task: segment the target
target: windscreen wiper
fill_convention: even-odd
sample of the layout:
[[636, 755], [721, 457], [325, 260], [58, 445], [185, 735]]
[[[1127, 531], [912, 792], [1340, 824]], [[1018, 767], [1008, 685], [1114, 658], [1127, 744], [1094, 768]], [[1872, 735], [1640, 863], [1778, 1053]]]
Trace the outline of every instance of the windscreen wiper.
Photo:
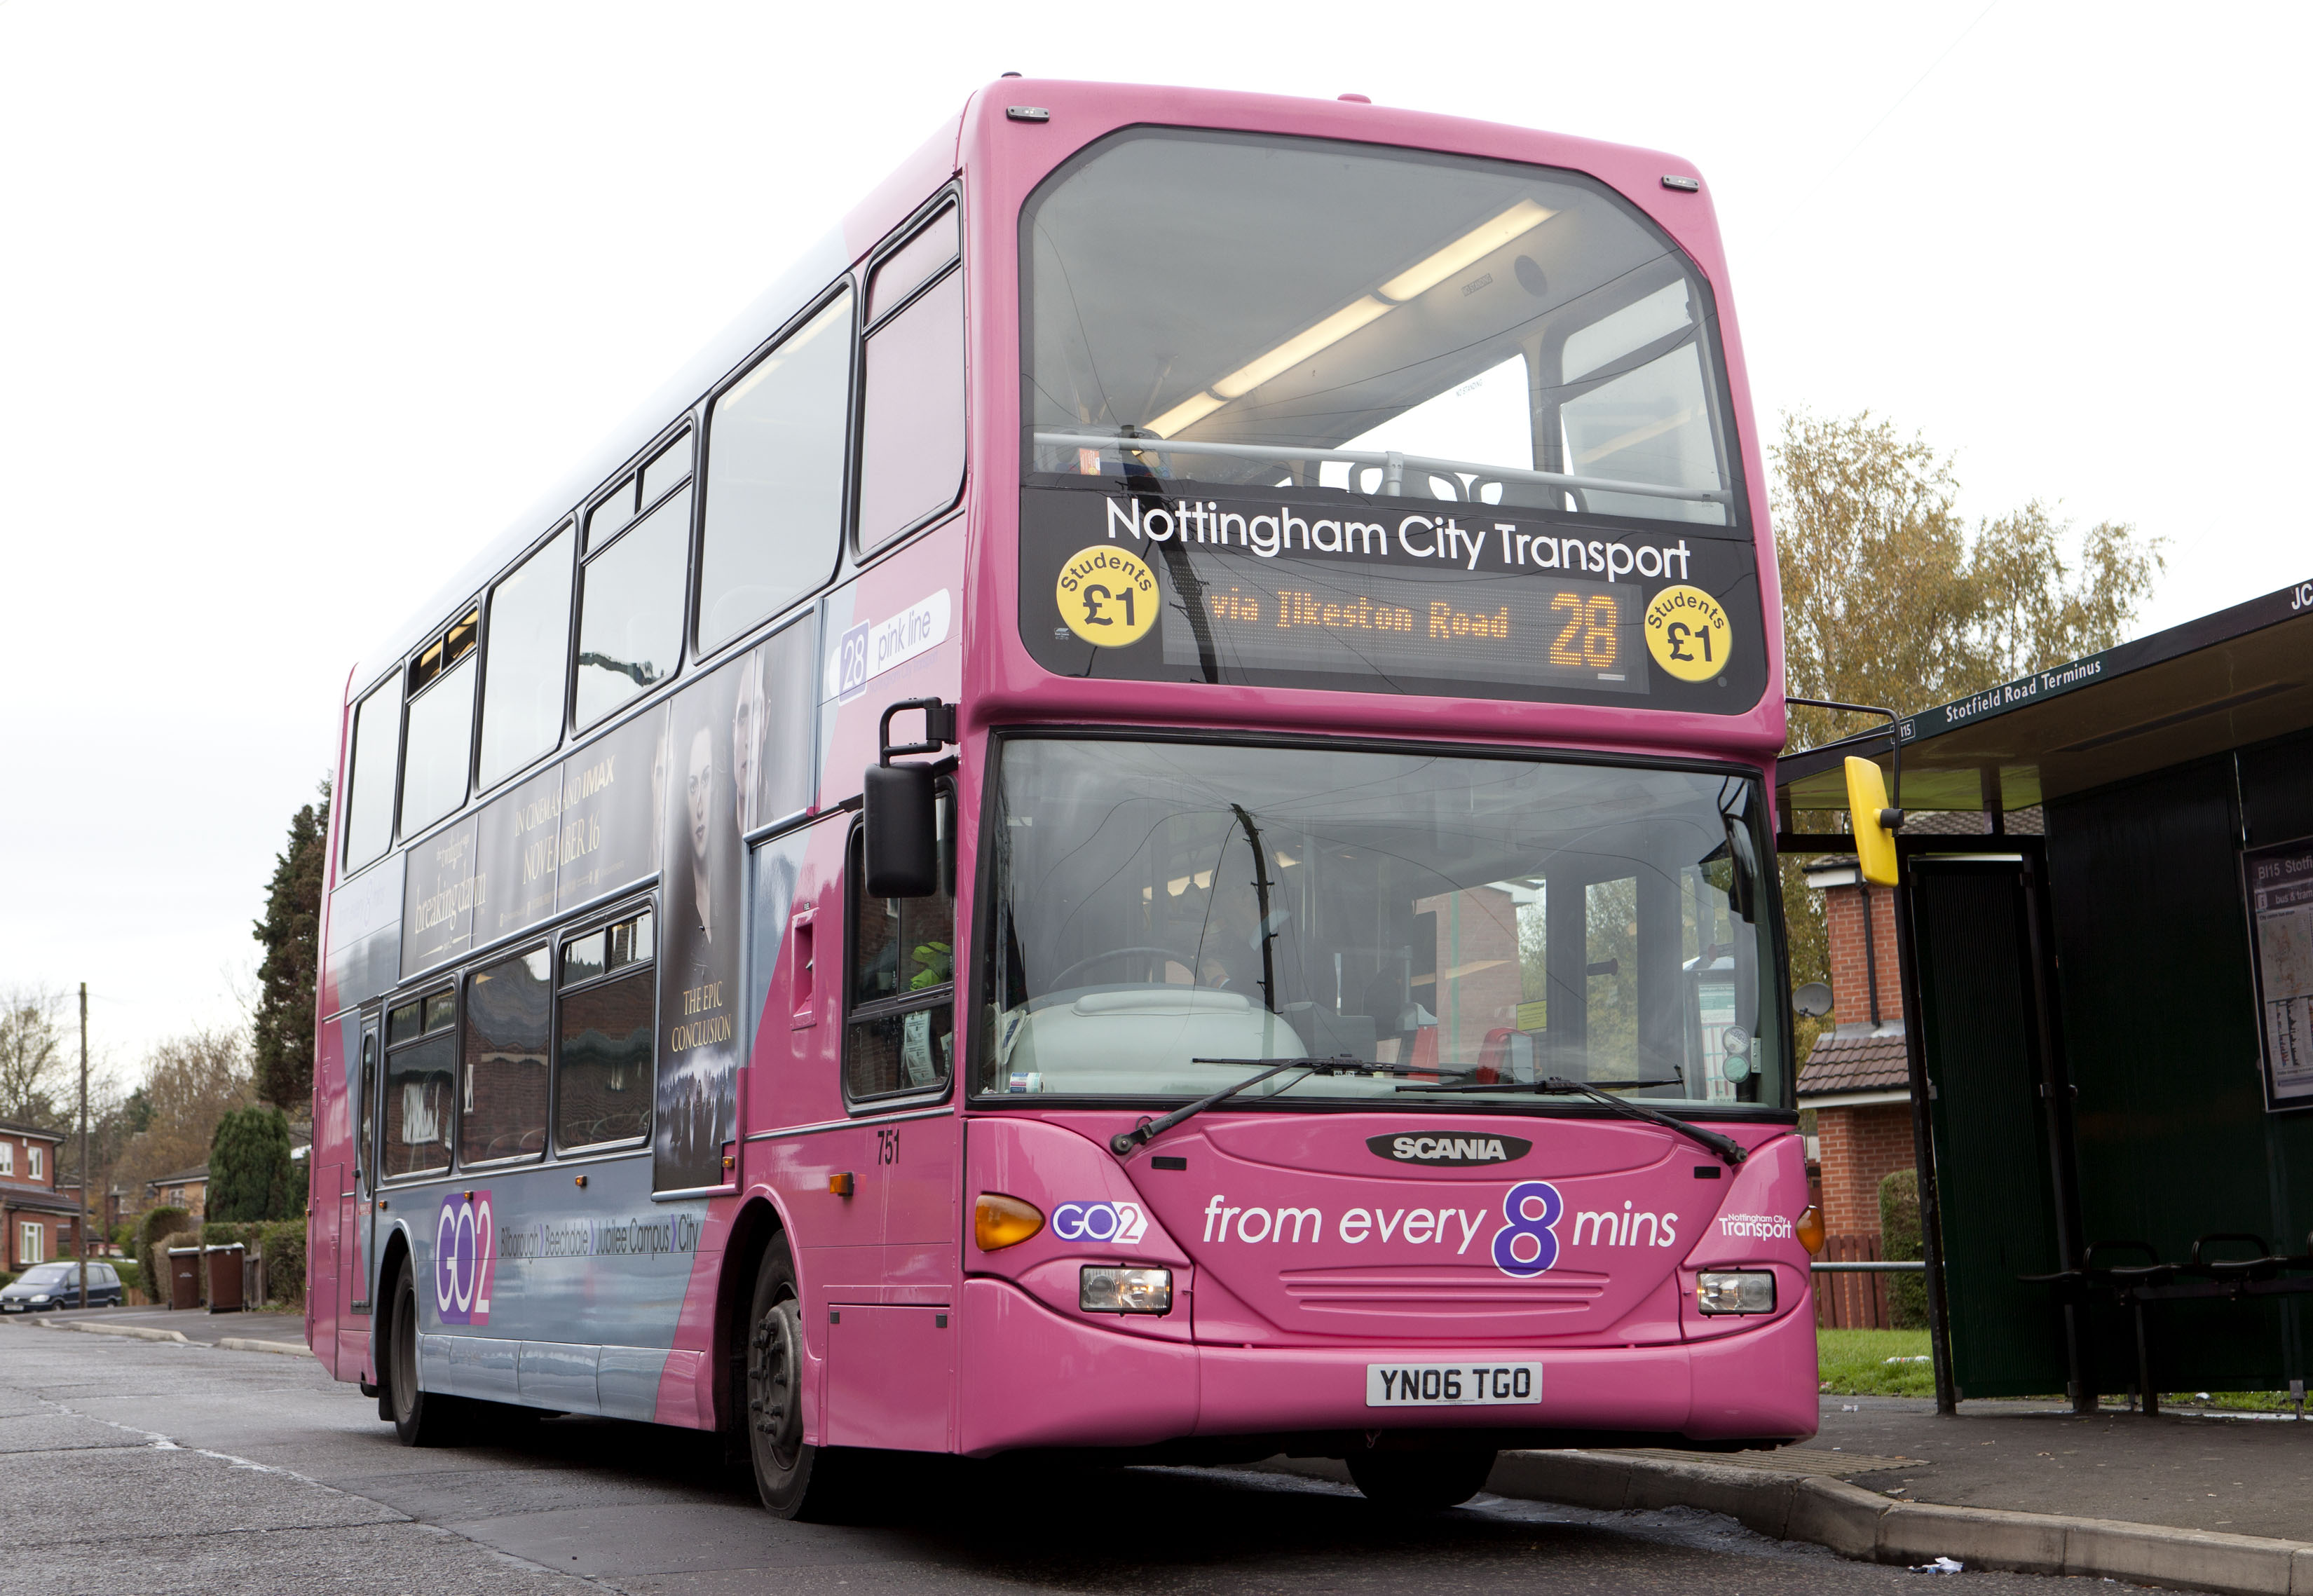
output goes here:
[[[1748, 1156], [1745, 1149], [1730, 1137], [1691, 1124], [1645, 1105], [1623, 1099], [1591, 1085], [1555, 1077], [1532, 1082], [1501, 1082], [1466, 1086], [1441, 1086], [1426, 1089], [1442, 1092], [1527, 1090], [1548, 1095], [1580, 1095], [1608, 1106], [1627, 1115], [1659, 1124], [1708, 1148], [1731, 1168], [1741, 1165]], [[1680, 1080], [1616, 1081], [1608, 1084], [1624, 1089], [1685, 1084]]]
[[1233, 1064], [1262, 1067], [1254, 1074], [1156, 1119], [1144, 1118], [1130, 1131], [1118, 1133], [1111, 1141], [1112, 1151], [1122, 1159], [1165, 1131], [1259, 1083], [1290, 1070], [1304, 1070], [1310, 1075], [1378, 1074], [1404, 1075], [1416, 1072], [1375, 1064], [1346, 1054], [1328, 1058], [1297, 1058], [1283, 1060], [1215, 1058], [1192, 1058], [1192, 1063]]

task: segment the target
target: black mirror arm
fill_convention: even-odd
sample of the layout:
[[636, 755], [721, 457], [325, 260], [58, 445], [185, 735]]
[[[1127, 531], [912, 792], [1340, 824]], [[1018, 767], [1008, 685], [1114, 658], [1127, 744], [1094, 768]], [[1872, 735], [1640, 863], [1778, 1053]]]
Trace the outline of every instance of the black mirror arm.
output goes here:
[[[957, 742], [957, 707], [935, 697], [895, 701], [884, 709], [879, 721], [879, 765], [889, 766], [897, 756], [940, 753], [944, 747]], [[891, 742], [890, 727], [893, 715], [909, 710], [921, 710], [925, 716], [925, 741], [897, 745]]]
[[1904, 815], [1901, 806], [1901, 739], [1899, 718], [1891, 708], [1790, 696], [1786, 696], [1786, 705], [1797, 705], [1884, 717], [1887, 719], [1891, 757], [1890, 807], [1880, 812], [1879, 820], [1882, 826], [1890, 831], [1900, 830], [1904, 824]]

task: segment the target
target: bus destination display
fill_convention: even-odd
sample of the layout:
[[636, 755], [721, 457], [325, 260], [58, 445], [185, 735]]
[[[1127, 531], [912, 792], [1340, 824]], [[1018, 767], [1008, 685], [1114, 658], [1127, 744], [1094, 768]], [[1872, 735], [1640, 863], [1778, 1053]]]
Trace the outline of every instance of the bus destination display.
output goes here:
[[1196, 665], [1207, 646], [1238, 666], [1405, 677], [1573, 686], [1643, 694], [1648, 684], [1636, 629], [1639, 589], [1586, 581], [1516, 581], [1462, 576], [1444, 579], [1355, 569], [1281, 569], [1252, 558], [1221, 551], [1199, 551], [1188, 561], [1198, 585], [1162, 615], [1164, 657], [1169, 665]]
[[1674, 527], [1608, 534], [1481, 503], [1395, 500], [1317, 503], [1088, 491], [1030, 487], [1023, 499], [1023, 633], [1042, 663], [1071, 675], [1220, 682], [1353, 677], [1368, 689], [1535, 696], [1675, 696], [1759, 674], [1755, 622], [1745, 628], [1717, 595], [1749, 582], [1748, 543]]

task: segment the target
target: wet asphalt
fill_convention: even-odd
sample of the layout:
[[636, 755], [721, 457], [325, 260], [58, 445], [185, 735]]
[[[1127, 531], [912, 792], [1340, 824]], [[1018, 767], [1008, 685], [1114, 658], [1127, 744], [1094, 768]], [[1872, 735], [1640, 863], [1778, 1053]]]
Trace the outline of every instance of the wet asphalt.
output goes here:
[[[793, 1524], [765, 1514], [712, 1437], [607, 1421], [560, 1417], [460, 1449], [404, 1449], [368, 1401], [306, 1359], [65, 1332], [17, 1320], [0, 1332], [0, 1593], [439, 1592], [881, 1592], [1033, 1590], [1171, 1592], [1796, 1592], [1911, 1590], [1939, 1577], [1845, 1562], [1819, 1548], [1765, 1539], [1703, 1512], [1603, 1513], [1489, 1497], [1444, 1514], [1394, 1519], [1339, 1485], [1256, 1470], [1064, 1469], [959, 1463], [887, 1471], [856, 1523]], [[1966, 1591], [2061, 1592], [2101, 1583], [1970, 1572]]]

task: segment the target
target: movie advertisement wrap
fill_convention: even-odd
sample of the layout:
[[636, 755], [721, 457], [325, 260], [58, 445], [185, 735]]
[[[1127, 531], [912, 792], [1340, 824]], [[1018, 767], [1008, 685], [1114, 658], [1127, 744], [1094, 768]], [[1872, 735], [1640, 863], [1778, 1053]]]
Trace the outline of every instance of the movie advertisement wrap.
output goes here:
[[487, 900], [488, 882], [478, 867], [477, 819], [471, 816], [408, 849], [402, 919], [401, 974], [405, 979], [466, 953], [473, 944], [478, 904]]
[[658, 868], [667, 780], [665, 735], [668, 710], [662, 705], [573, 754], [561, 766], [556, 896], [558, 909], [565, 912], [608, 895], [645, 877]]
[[736, 1074], [744, 1044], [741, 949], [743, 837], [750, 829], [805, 807], [811, 781], [810, 727], [815, 653], [808, 627], [793, 627], [686, 688], [674, 701], [666, 737], [656, 1098], [654, 1133], [654, 1184], [662, 1192], [725, 1185], [722, 1156], [736, 1132]]
[[1288, 487], [1262, 489], [1105, 477], [1024, 489], [1021, 521], [1021, 631], [1032, 656], [1054, 674], [1110, 679], [1205, 682], [1605, 703], [1732, 714], [1750, 710], [1764, 689], [1766, 666], [1755, 554], [1746, 532], [1699, 523], [1584, 517], [1470, 501], [1331, 494]]
[[558, 858], [563, 772], [556, 766], [523, 783], [490, 804], [479, 816], [478, 872], [489, 886], [488, 900], [478, 912], [477, 943], [487, 943], [553, 918], [557, 904]]

